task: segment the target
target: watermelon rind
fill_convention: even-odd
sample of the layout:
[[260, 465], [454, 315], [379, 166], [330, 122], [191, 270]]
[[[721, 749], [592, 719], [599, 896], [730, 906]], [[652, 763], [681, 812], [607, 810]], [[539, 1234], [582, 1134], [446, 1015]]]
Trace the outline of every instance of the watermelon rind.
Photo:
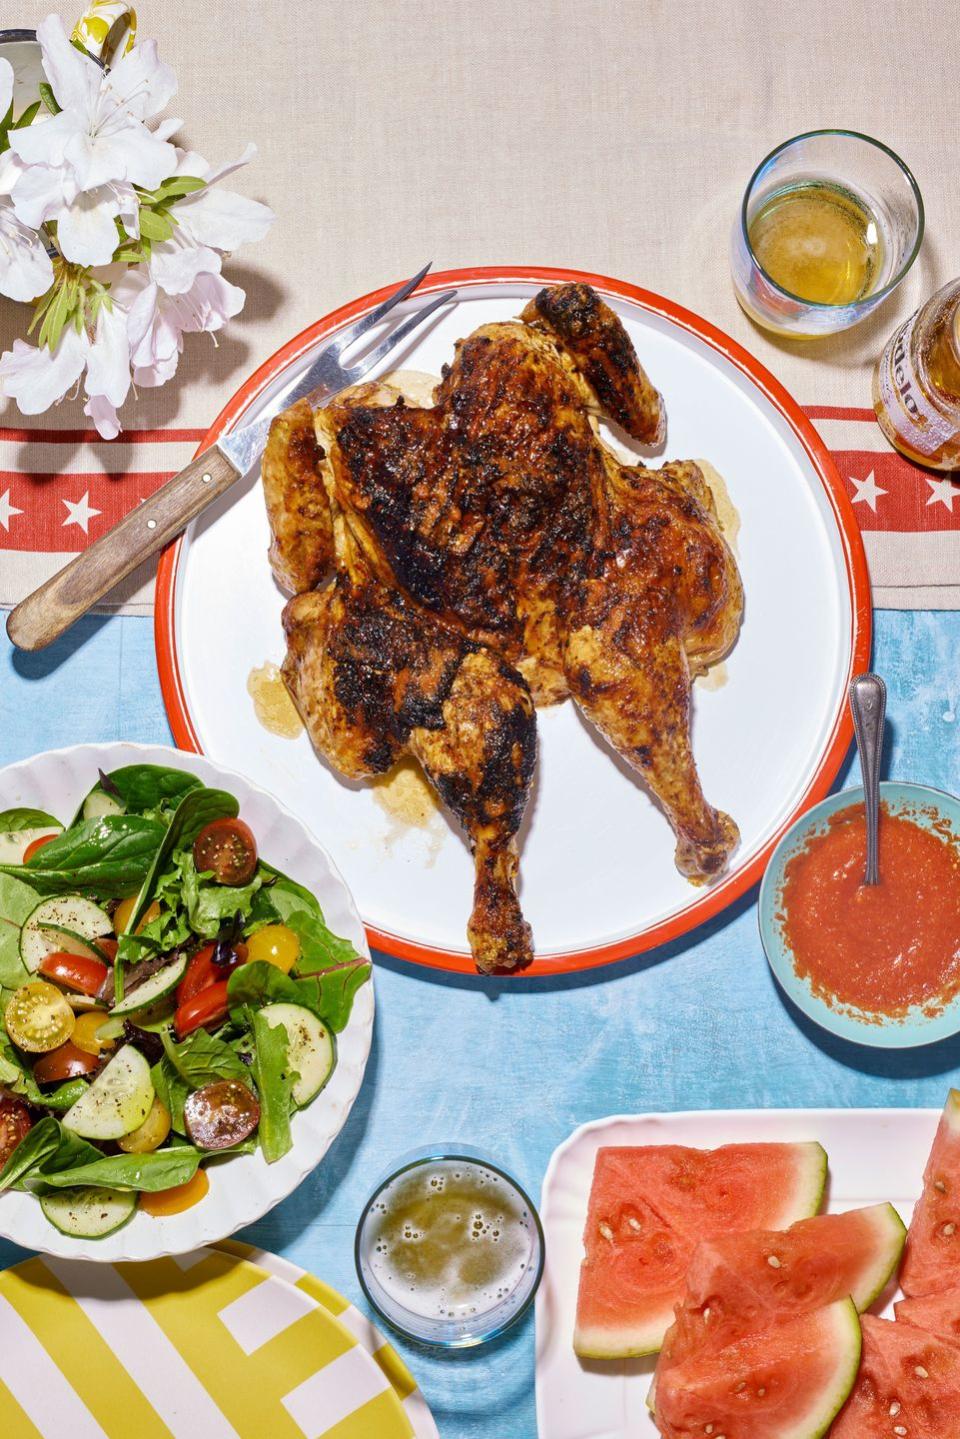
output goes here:
[[[778, 1423], [767, 1422], [762, 1432], [765, 1439], [822, 1439], [847, 1401], [857, 1380], [860, 1362], [862, 1339], [859, 1315], [851, 1299], [845, 1299], [798, 1318], [792, 1323], [818, 1318], [818, 1343], [834, 1358], [829, 1378], [820, 1385], [803, 1412]], [[721, 1431], [726, 1421], [734, 1424], [735, 1414], [726, 1415], [718, 1412], [714, 1427]], [[721, 1350], [712, 1355], [713, 1362], [722, 1361], [727, 1351]], [[684, 1365], [670, 1372], [674, 1385]], [[731, 1399], [735, 1409], [742, 1407], [732, 1392]], [[754, 1427], [743, 1431], [759, 1434], [761, 1429]], [[698, 1439], [703, 1426], [697, 1425], [696, 1432]], [[680, 1430], [668, 1429], [672, 1433], [680, 1434]]]
[[865, 1216], [869, 1214], [877, 1231], [877, 1254], [875, 1267], [863, 1274], [861, 1282], [850, 1296], [860, 1313], [870, 1308], [886, 1287], [897, 1271], [906, 1239], [907, 1230], [899, 1214], [891, 1203], [883, 1203], [862, 1211]]
[[819, 1212], [827, 1184], [828, 1168], [828, 1156], [822, 1145], [814, 1141], [798, 1143], [792, 1146], [800, 1159], [796, 1186], [782, 1216], [775, 1222], [771, 1222], [768, 1227], [772, 1229], [789, 1227], [793, 1223], [799, 1220], [812, 1217]]

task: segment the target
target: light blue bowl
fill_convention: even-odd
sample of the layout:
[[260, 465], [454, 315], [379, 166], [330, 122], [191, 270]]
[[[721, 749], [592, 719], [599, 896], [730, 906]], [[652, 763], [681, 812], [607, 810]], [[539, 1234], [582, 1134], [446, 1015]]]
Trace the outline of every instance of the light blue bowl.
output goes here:
[[[861, 1018], [853, 1011], [831, 1007], [814, 993], [807, 981], [798, 976], [777, 915], [780, 905], [786, 864], [815, 834], [823, 832], [833, 814], [863, 800], [863, 788], [852, 788], [830, 796], [801, 817], [783, 836], [772, 856], [764, 876], [759, 897], [759, 923], [762, 942], [769, 964], [782, 990], [805, 1015], [826, 1030], [846, 1040], [871, 1047], [897, 1049], [917, 1047], [945, 1039], [960, 1033], [960, 995], [935, 1016], [928, 1016], [916, 1005], [902, 1018], [877, 1021], [875, 1016]], [[954, 835], [960, 839], [960, 798], [922, 785], [890, 781], [881, 783], [881, 799], [893, 815], [908, 810], [911, 818], [928, 830], [945, 821]], [[880, 863], [882, 873], [883, 855], [881, 847]]]

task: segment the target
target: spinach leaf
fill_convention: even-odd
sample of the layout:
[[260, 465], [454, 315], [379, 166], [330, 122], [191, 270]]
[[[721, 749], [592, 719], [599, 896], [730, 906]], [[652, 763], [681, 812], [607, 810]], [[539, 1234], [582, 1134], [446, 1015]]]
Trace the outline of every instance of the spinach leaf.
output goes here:
[[284, 923], [296, 933], [300, 942], [301, 953], [297, 963], [297, 971], [301, 974], [320, 972], [357, 959], [356, 949], [350, 941], [337, 936], [327, 927], [320, 905], [314, 896], [302, 886], [262, 862], [260, 868], [275, 881], [266, 886], [255, 899], [252, 908], [254, 923], [247, 929], [250, 934], [265, 924]]
[[11, 833], [34, 828], [55, 828], [62, 829], [61, 821], [45, 812], [36, 809], [26, 808], [14, 808], [0, 813], [0, 833]]
[[40, 902], [39, 894], [26, 883], [0, 873], [0, 984], [5, 988], [15, 988], [29, 980], [31, 976], [21, 961], [19, 949], [22, 923]]
[[264, 1157], [268, 1163], [274, 1163], [291, 1149], [290, 1114], [292, 1107], [292, 1087], [296, 1074], [291, 1072], [288, 1065], [288, 1037], [282, 1025], [271, 1026], [257, 1011], [252, 1017], [255, 1050], [252, 1071], [259, 1095], [261, 1109], [258, 1133]]
[[357, 957], [345, 966], [317, 975], [298, 977], [284, 974], [274, 966], [264, 961], [249, 962], [236, 969], [228, 980], [228, 999], [231, 1015], [243, 1023], [245, 1006], [256, 1011], [268, 1003], [283, 1002], [298, 1004], [310, 1009], [335, 1032], [343, 1031], [348, 1021], [356, 992], [370, 977], [371, 966]]
[[152, 1066], [151, 1075], [156, 1096], [165, 1107], [170, 1115], [172, 1128], [178, 1135], [186, 1135], [184, 1106], [191, 1089], [169, 1060], [165, 1057]]
[[[169, 819], [182, 799], [189, 791], [202, 787], [202, 782], [194, 775], [182, 770], [150, 764], [139, 764], [122, 767], [108, 774], [106, 792], [115, 793], [128, 812], [159, 818], [158, 812], [165, 812], [163, 817]], [[105, 792], [105, 788], [102, 783], [95, 786], [91, 793]]]
[[123, 1188], [152, 1192], [180, 1185], [192, 1179], [199, 1165], [201, 1155], [192, 1145], [180, 1145], [141, 1154], [118, 1154], [106, 1156], [95, 1150], [96, 1159], [79, 1163], [51, 1172], [46, 1165], [42, 1165], [39, 1176], [46, 1187], [61, 1188], [83, 1185], [110, 1188]]
[[176, 1043], [167, 1031], [161, 1031], [165, 1059], [175, 1073], [191, 1091], [213, 1082], [224, 1079], [237, 1079], [247, 1081], [248, 1069], [236, 1052], [226, 1041], [199, 1028], [180, 1043]]
[[118, 898], [136, 894], [140, 888], [163, 838], [163, 826], [156, 821], [135, 815], [108, 815], [94, 819], [82, 821], [52, 840], [35, 854], [27, 865], [0, 865], [0, 873], [28, 883], [42, 896], [83, 890], [101, 898]]
[[154, 897], [154, 893], [171, 857], [180, 849], [188, 850], [202, 829], [213, 820], [224, 817], [236, 817], [239, 811], [237, 800], [225, 791], [201, 787], [192, 789], [181, 799], [143, 878], [136, 903], [128, 925], [129, 931], [135, 931], [140, 920]]
[[53, 1175], [70, 1168], [87, 1165], [103, 1158], [101, 1152], [92, 1145], [64, 1129], [54, 1116], [46, 1116], [33, 1126], [13, 1151], [0, 1173], [0, 1191], [14, 1186], [23, 1187], [26, 1180]]
[[32, 1104], [44, 1104], [43, 1095], [35, 1081], [32, 1073], [23, 1063], [10, 1042], [4, 1030], [0, 1027], [0, 1060], [3, 1066], [3, 1083], [9, 1089]]

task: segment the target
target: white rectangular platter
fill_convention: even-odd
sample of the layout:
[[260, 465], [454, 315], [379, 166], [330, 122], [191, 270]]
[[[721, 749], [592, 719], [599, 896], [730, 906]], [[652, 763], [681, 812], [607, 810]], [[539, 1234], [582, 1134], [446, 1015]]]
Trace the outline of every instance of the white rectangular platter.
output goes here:
[[[572, 1348], [583, 1230], [596, 1153], [601, 1146], [669, 1144], [714, 1148], [727, 1143], [819, 1141], [828, 1153], [830, 1177], [824, 1208], [834, 1213], [889, 1200], [909, 1224], [940, 1113], [925, 1109], [792, 1110], [690, 1112], [613, 1117], [581, 1126], [553, 1153], [543, 1184], [541, 1214], [546, 1240], [546, 1269], [536, 1303], [536, 1397], [539, 1439], [654, 1439], [657, 1431], [645, 1403], [655, 1359], [608, 1362], [579, 1361]], [[893, 1294], [887, 1294], [879, 1313], [891, 1309]]]

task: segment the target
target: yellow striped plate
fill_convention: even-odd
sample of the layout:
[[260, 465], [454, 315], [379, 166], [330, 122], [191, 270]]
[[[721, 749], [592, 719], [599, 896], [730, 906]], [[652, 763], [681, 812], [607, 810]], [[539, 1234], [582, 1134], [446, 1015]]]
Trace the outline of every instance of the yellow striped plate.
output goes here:
[[7, 1439], [186, 1439], [410, 1439], [417, 1433], [392, 1378], [344, 1323], [308, 1291], [234, 1253], [203, 1250], [143, 1263], [97, 1264], [40, 1255], [0, 1274], [0, 1433]]

